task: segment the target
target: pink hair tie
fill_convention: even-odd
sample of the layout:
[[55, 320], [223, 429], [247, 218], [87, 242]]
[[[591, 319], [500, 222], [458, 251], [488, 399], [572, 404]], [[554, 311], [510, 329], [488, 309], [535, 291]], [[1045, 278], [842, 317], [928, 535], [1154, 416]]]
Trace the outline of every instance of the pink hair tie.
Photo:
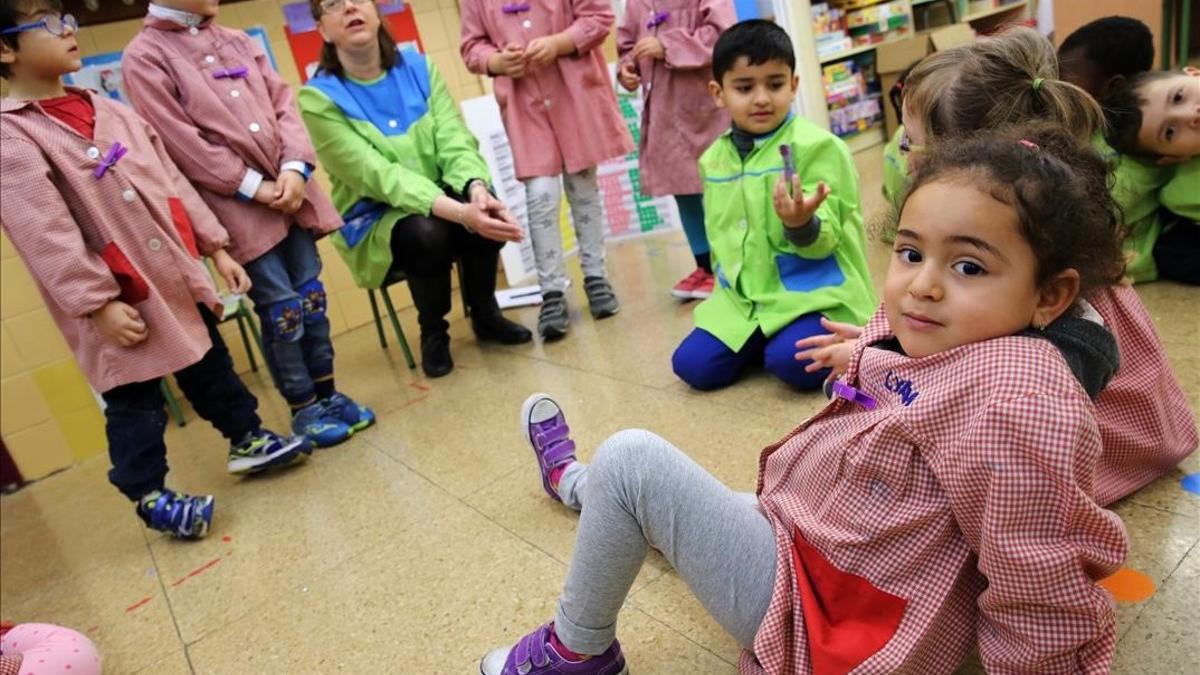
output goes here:
[[1021, 145], [1022, 145], [1034, 151], [1038, 151], [1040, 149], [1037, 144], [1029, 140], [1025, 139], [1018, 140]]

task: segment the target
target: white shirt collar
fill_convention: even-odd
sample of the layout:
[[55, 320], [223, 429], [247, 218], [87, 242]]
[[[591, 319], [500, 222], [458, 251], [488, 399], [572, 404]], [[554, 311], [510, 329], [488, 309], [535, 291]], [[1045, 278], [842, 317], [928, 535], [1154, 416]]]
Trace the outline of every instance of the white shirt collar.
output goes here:
[[184, 11], [166, 7], [151, 3], [147, 6], [149, 14], [157, 18], [174, 22], [187, 27], [195, 27], [202, 23], [206, 18], [204, 16]]

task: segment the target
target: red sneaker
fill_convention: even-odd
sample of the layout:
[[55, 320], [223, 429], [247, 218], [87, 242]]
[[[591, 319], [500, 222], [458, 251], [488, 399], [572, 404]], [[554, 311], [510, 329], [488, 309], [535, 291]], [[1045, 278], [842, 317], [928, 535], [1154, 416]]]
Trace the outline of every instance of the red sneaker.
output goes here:
[[[701, 268], [696, 268], [693, 272], [673, 286], [671, 290], [671, 295], [682, 300], [689, 300], [696, 297], [695, 292], [698, 286], [710, 275]], [[711, 282], [709, 288], [709, 294], [711, 294]]]
[[712, 274], [699, 270], [704, 274], [703, 278], [695, 287], [692, 291], [691, 297], [695, 299], [705, 299], [711, 296], [714, 290], [715, 278]]

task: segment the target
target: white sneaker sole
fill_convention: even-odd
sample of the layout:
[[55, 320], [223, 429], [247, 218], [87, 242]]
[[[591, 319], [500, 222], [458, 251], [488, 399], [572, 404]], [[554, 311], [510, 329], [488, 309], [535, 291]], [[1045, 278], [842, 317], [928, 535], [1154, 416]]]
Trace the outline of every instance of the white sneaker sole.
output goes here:
[[[546, 393], [539, 392], [531, 395], [523, 402], [521, 409], [520, 418], [521, 432], [531, 450], [533, 450], [532, 439], [529, 430], [530, 423], [529, 419], [533, 409], [537, 403], [543, 400], [549, 400], [554, 402], [554, 399]], [[535, 452], [535, 460], [537, 460], [536, 451]], [[555, 406], [558, 407], [556, 401]]]
[[302, 437], [293, 437], [292, 441], [273, 453], [265, 456], [255, 457], [246, 457], [230, 460], [227, 465], [228, 471], [233, 474], [244, 474], [266, 469], [279, 464], [279, 459], [289, 454], [293, 454], [307, 458], [307, 454], [300, 451], [305, 441]]

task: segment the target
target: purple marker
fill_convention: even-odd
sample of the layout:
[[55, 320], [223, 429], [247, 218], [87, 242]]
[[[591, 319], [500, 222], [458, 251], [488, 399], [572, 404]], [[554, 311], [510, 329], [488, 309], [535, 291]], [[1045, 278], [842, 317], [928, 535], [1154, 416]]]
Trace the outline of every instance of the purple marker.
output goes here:
[[834, 381], [831, 387], [833, 394], [854, 403], [858, 403], [868, 410], [873, 410], [876, 406], [876, 402], [873, 397], [851, 386], [839, 381]]
[[530, 11], [530, 3], [510, 3], [502, 6], [502, 12], [506, 14], [515, 14]]
[[670, 11], [661, 11], [655, 13], [647, 23], [647, 28], [654, 28], [662, 24], [670, 17]]
[[214, 71], [213, 70], [212, 77], [216, 79], [229, 78], [248, 78], [249, 69], [245, 66], [238, 66]]
[[793, 186], [793, 181], [796, 174], [795, 163], [790, 145], [781, 145], [779, 151], [783, 162], [784, 176], [789, 194], [792, 194]]
[[104, 158], [94, 171], [94, 177], [99, 180], [110, 167], [114, 166], [126, 153], [127, 149], [118, 142], [114, 142], [110, 149]]

